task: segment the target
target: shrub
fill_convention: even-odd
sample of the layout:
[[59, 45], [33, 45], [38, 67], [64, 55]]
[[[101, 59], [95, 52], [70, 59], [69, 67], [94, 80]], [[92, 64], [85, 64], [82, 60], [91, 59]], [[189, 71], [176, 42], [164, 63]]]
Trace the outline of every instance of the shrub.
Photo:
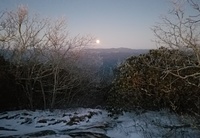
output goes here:
[[[199, 79], [192, 77], [185, 79], [179, 77], [196, 72], [199, 68], [191, 65], [196, 62], [195, 58], [188, 52], [181, 51], [177, 50], [172, 50], [162, 47], [156, 50], [150, 50], [149, 53], [137, 57], [135, 56], [131, 57], [124, 62], [118, 69], [118, 74], [115, 79], [113, 83], [113, 87], [109, 93], [108, 102], [109, 106], [112, 108], [127, 110], [139, 108], [147, 109], [156, 110], [163, 108], [169, 108], [174, 111], [181, 112], [186, 112], [191, 111], [198, 112], [200, 108], [197, 106], [199, 102], [199, 87], [192, 85], [195, 84], [199, 84]], [[179, 72], [180, 76], [176, 75]]]
[[17, 107], [21, 106], [20, 103], [22, 97], [21, 96], [18, 90], [18, 89], [17, 85], [15, 81], [15, 77], [13, 75], [9, 70], [9, 64], [11, 64], [7, 61], [1, 56], [0, 57], [0, 110], [8, 110], [15, 109], [15, 107]]

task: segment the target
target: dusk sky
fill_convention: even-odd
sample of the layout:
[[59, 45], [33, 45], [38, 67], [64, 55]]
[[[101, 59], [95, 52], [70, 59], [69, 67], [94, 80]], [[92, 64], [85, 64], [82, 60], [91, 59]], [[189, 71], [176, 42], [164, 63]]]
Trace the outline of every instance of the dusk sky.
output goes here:
[[69, 32], [73, 35], [79, 34], [84, 35], [88, 34], [92, 35], [96, 37], [100, 40], [100, 44], [95, 47], [107, 48], [116, 47], [114, 48], [123, 47], [137, 49], [152, 48], [156, 48], [155, 43], [151, 41], [155, 38], [150, 28], [157, 22], [160, 21], [159, 17], [168, 13], [169, 9], [171, 9], [171, 3], [167, 0], [0, 0], [0, 11], [6, 10], [14, 10], [20, 5], [24, 5], [28, 7], [30, 13], [36, 13], [45, 18], [58, 18], [65, 17], [67, 21]]

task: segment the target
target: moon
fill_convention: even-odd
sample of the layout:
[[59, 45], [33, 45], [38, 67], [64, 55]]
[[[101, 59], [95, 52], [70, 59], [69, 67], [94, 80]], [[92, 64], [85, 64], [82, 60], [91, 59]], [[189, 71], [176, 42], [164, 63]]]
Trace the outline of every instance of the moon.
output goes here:
[[98, 44], [100, 44], [100, 40], [97, 39], [96, 42]]

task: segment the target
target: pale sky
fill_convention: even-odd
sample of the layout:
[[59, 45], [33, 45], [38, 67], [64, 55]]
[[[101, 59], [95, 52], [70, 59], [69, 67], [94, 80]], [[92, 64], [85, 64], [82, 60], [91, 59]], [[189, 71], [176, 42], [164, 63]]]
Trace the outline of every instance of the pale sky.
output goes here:
[[95, 47], [108, 48], [115, 47], [113, 48], [124, 47], [136, 49], [156, 48], [155, 43], [151, 41], [154, 40], [154, 35], [150, 28], [156, 23], [160, 21], [159, 17], [168, 13], [171, 8], [171, 3], [167, 0], [0, 0], [0, 11], [7, 10], [15, 10], [19, 5], [23, 5], [27, 6], [30, 12], [38, 14], [43, 17], [53, 18], [58, 18], [65, 17], [67, 21], [68, 25], [69, 32], [73, 35], [79, 34], [84, 35], [90, 34], [96, 37], [100, 40], [100, 44]]

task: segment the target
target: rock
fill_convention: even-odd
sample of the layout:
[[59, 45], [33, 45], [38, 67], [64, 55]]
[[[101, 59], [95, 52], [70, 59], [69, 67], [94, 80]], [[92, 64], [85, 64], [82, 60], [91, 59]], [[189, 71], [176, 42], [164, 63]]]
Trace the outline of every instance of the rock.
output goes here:
[[0, 116], [3, 115], [7, 114], [7, 112], [2, 112], [1, 111]]
[[0, 120], [3, 119], [8, 119], [10, 117], [6, 116], [3, 116], [5, 117], [1, 117]]
[[31, 114], [25, 112], [20, 115], [27, 116], [31, 116]]
[[30, 118], [25, 118], [25, 121], [23, 122], [20, 123], [22, 124], [31, 124], [32, 123], [32, 119]]
[[20, 117], [21, 120], [26, 118], [24, 117]]
[[51, 130], [43, 130], [45, 131], [34, 132], [36, 133], [27, 134], [27, 136], [32, 137], [38, 137], [50, 135], [54, 135], [57, 133], [55, 131]]
[[37, 121], [37, 123], [47, 123], [48, 120], [47, 119], [44, 119]]
[[3, 127], [0, 127], [0, 130], [13, 131], [18, 131], [15, 129], [11, 129]]
[[63, 114], [62, 118], [63, 117], [68, 116], [72, 116], [72, 114]]
[[19, 115], [21, 114], [17, 114], [15, 115], [14, 115], [10, 117], [7, 118], [9, 119], [15, 119], [21, 116]]
[[74, 117], [70, 118], [70, 121], [66, 124], [69, 125], [72, 126], [70, 125], [75, 125], [82, 121], [84, 121], [87, 116], [87, 115], [83, 116], [72, 116]]
[[99, 133], [85, 132], [76, 132], [68, 134], [69, 136], [79, 138], [84, 138], [82, 137], [87, 138], [111, 138], [105, 135], [106, 134]]
[[53, 125], [58, 124], [64, 122], [62, 123], [67, 123], [67, 121], [65, 120], [58, 120], [52, 123], [47, 124], [49, 125]]
[[35, 126], [35, 128], [41, 128], [46, 126]]

